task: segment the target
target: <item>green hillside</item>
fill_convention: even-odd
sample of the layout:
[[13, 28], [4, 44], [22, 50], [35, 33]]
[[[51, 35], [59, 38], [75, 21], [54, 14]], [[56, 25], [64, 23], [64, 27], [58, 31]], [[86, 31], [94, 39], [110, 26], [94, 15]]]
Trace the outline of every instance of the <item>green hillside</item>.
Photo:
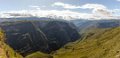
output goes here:
[[79, 40], [73, 43], [70, 43], [66, 45], [62, 48], [54, 53], [53, 57], [56, 58], [120, 58], [120, 27], [116, 28], [115, 28], [104, 30], [105, 31], [101, 30], [100, 31], [98, 30], [94, 32], [96, 33], [93, 33], [90, 35], [84, 37], [83, 40], [79, 41], [81, 40]]
[[0, 29], [0, 58], [24, 58], [22, 56], [17, 53], [10, 47], [4, 42], [5, 38], [4, 34]]
[[34, 53], [29, 55], [24, 58], [53, 58], [53, 56], [51, 55], [40, 52], [36, 52]]
[[120, 44], [119, 46], [120, 42], [120, 27], [116, 27], [118, 28], [106, 28], [102, 29], [104, 28], [99, 29], [95, 28], [90, 29], [82, 34], [82, 41], [81, 39], [76, 41], [77, 42], [72, 42], [67, 44], [58, 50], [51, 53], [52, 54], [47, 54], [39, 52], [39, 51], [26, 56], [27, 57], [22, 57], [21, 55], [17, 53], [10, 47], [4, 42], [5, 38], [5, 33], [4, 35], [3, 31], [0, 30], [0, 58], [120, 58]]

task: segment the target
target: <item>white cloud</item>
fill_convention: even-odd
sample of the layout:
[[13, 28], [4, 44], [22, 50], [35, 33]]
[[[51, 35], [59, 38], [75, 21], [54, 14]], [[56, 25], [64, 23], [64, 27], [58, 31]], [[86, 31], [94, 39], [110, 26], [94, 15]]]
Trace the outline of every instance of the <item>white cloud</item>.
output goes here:
[[46, 7], [44, 4], [42, 7]]
[[120, 0], [116, 0], [119, 2], [120, 2]]
[[104, 5], [100, 4], [87, 4], [83, 5], [79, 8], [86, 9], [106, 9], [106, 7]]
[[40, 7], [40, 6], [35, 5], [31, 5], [29, 7], [31, 8], [38, 9], [39, 11]]
[[58, 6], [68, 9], [72, 9], [81, 8], [78, 6], [72, 5], [63, 3], [61, 2], [56, 2], [51, 6]]
[[36, 9], [32, 10], [26, 10], [12, 11], [4, 11], [0, 12], [0, 17], [3, 18], [18, 17], [47, 17], [56, 18], [60, 18], [68, 20], [75, 19], [119, 19], [120, 17], [119, 16], [120, 14], [118, 14], [120, 11], [120, 9], [115, 9], [111, 10], [109, 9], [105, 6], [101, 4], [86, 4], [81, 6], [77, 6], [63, 3], [59, 2], [57, 2], [52, 5], [54, 6], [62, 6], [63, 8], [72, 9], [77, 9], [75, 8], [84, 9], [91, 9], [91, 12], [93, 13], [86, 13], [78, 12], [67, 10], [61, 10], [63, 11], [59, 10], [43, 10], [39, 8], [41, 7], [37, 6], [29, 6]]
[[95, 15], [104, 16], [111, 16], [113, 14], [107, 10], [101, 9], [95, 9], [97, 10], [93, 10], [93, 12]]
[[[43, 10], [39, 9], [41, 10], [26, 10], [12, 11], [8, 11], [0, 12], [0, 17], [3, 18], [7, 18], [22, 17], [46, 17], [57, 18], [61, 18], [66, 20], [77, 19], [118, 19], [118, 17], [116, 16], [109, 15], [109, 12], [106, 12], [106, 10], [95, 10], [95, 13], [84, 13], [77, 12], [68, 10], [64, 10], [60, 11], [56, 10]], [[97, 13], [98, 11], [98, 14], [95, 14]]]
[[57, 18], [61, 18], [69, 20], [74, 19], [78, 19], [82, 18], [87, 19], [92, 18], [92, 14], [84, 13], [80, 13], [67, 10], [60, 11], [56, 10], [21, 10], [19, 11], [6, 11], [8, 12], [4, 11], [6, 12], [1, 12], [0, 15], [1, 18], [5, 18], [18, 17], [48, 17]]
[[101, 4], [84, 4], [86, 5], [82, 5], [81, 8], [84, 9], [92, 9], [92, 13], [96, 15], [97, 16], [106, 16], [107, 17], [112, 16], [112, 12], [108, 9], [107, 8], [107, 7]]
[[30, 5], [29, 7], [38, 8], [39, 6], [34, 5]]
[[52, 4], [52, 6], [60, 6], [66, 9], [106, 9], [106, 7], [104, 5], [100, 4], [88, 4], [90, 3], [83, 5], [79, 6], [68, 4], [60, 2], [54, 2], [56, 3]]
[[[114, 9], [113, 10], [109, 9], [105, 6], [101, 4], [92, 4], [88, 3], [83, 5], [78, 6], [64, 3], [60, 2], [57, 2], [52, 5], [54, 6], [60, 6], [66, 9], [91, 9], [91, 13], [92, 11], [91, 15], [92, 13], [94, 18], [96, 17], [103, 18], [107, 17], [105, 18], [110, 18], [114, 17], [115, 13], [117, 13], [119, 11]], [[118, 15], [117, 14], [117, 16], [118, 16]]]

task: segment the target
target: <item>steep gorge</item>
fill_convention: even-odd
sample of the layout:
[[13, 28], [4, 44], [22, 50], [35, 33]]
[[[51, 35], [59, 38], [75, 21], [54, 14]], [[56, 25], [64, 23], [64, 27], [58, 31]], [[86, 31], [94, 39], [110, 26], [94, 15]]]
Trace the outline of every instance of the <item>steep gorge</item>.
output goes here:
[[23, 55], [24, 56], [25, 56], [34, 52], [38, 51], [46, 53], [51, 53], [51, 52], [56, 50], [60, 48], [64, 45], [68, 43], [68, 42], [72, 42], [75, 41], [80, 38], [80, 36], [75, 26], [71, 23], [63, 21], [19, 21], [15, 22], [4, 22], [0, 24], [1, 28], [5, 31], [6, 34], [6, 38], [5, 42], [9, 45], [17, 52]]

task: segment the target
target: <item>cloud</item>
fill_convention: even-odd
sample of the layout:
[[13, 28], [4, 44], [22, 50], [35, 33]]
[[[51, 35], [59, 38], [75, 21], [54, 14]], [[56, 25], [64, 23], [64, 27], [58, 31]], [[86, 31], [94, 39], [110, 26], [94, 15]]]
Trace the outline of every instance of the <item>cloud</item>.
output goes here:
[[90, 3], [79, 6], [68, 4], [60, 2], [57, 2], [52, 5], [54, 6], [60, 6], [66, 9], [91, 9], [93, 11], [91, 12], [98, 15], [102, 15], [105, 16], [103, 15], [107, 16], [105, 15], [109, 16], [111, 15], [111, 14], [107, 8], [107, 7], [101, 4], [90, 4]]
[[40, 7], [35, 5], [31, 5], [28, 7], [38, 8]]
[[120, 0], [116, 0], [119, 2], [120, 2]]
[[83, 5], [79, 6], [68, 4], [60, 2], [55, 2], [55, 3], [51, 5], [53, 6], [58, 6], [62, 7], [66, 9], [106, 9], [106, 7], [104, 5], [100, 4], [88, 4], [90, 3]]
[[66, 9], [76, 9], [81, 7], [78, 6], [67, 4], [60, 2], [54, 2], [56, 3], [52, 4], [52, 6], [58, 6], [62, 7]]
[[104, 5], [100, 4], [87, 4], [83, 5], [79, 8], [84, 9], [106, 9], [106, 7]]
[[5, 11], [0, 13], [0, 17], [3, 18], [10, 18], [23, 17], [48, 17], [55, 18], [60, 19], [58, 18], [63, 19], [69, 20], [74, 19], [78, 19], [82, 18], [87, 19], [92, 18], [92, 14], [84, 13], [80, 13], [68, 10], [64, 10], [60, 11], [56, 10], [21, 10], [19, 11]]
[[107, 8], [107, 7], [101, 4], [84, 4], [86, 5], [82, 5], [81, 8], [84, 9], [91, 9], [93, 14], [95, 14], [95, 16], [106, 16], [107, 17], [112, 16], [112, 12], [108, 9]]
[[54, 6], [58, 6], [62, 7], [66, 9], [90, 9], [92, 13], [94, 16], [95, 17], [100, 17], [98, 18], [102, 17], [100, 18], [105, 17], [109, 18], [107, 17], [113, 17], [113, 14], [117, 12], [115, 11], [119, 11], [117, 10], [111, 10], [109, 9], [105, 6], [101, 4], [92, 4], [88, 3], [83, 5], [78, 6], [64, 3], [60, 2], [57, 2], [52, 5]]
[[101, 4], [86, 4], [79, 6], [72, 5], [59, 2], [54, 3], [52, 6], [60, 6], [64, 8], [71, 9], [90, 9], [91, 11], [91, 13], [87, 13], [77, 12], [69, 10], [43, 10], [39, 8], [41, 7], [37, 6], [28, 6], [36, 9], [32, 10], [26, 10], [12, 11], [4, 11], [0, 12], [0, 18], [7, 18], [22, 17], [48, 17], [58, 19], [72, 20], [73, 19], [118, 19], [120, 18], [119, 16], [120, 14], [118, 14], [120, 11], [120, 9], [112, 9], [112, 10], [107, 8], [107, 7]]
[[47, 7], [44, 5], [42, 6], [40, 7]]
[[39, 9], [41, 10], [26, 10], [12, 11], [6, 11], [0, 12], [0, 18], [9, 18], [24, 17], [48, 17], [58, 19], [72, 20], [75, 19], [119, 19], [118, 16], [113, 16], [108, 12], [105, 10], [100, 10], [102, 9], [96, 10], [94, 10], [94, 13], [84, 13], [78, 12], [67, 10], [61, 10], [63, 11], [55, 10], [43, 10]]
[[40, 6], [35, 5], [31, 5], [28, 7], [36, 9], [40, 9]]
[[93, 10], [93, 14], [94, 12], [97, 16], [97, 14], [100, 16], [111, 16], [113, 14], [107, 10], [101, 9], [96, 9], [98, 10]]

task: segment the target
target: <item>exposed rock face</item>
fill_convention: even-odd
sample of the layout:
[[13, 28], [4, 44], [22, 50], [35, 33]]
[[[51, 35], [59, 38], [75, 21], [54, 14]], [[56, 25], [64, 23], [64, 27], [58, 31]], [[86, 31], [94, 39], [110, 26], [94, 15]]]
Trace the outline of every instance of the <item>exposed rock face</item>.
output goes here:
[[36, 51], [40, 51], [48, 53], [50, 52], [58, 49], [64, 45], [69, 42], [75, 41], [75, 40], [79, 39], [80, 36], [76, 29], [76, 28], [72, 23], [61, 21], [37, 21], [29, 22], [31, 21], [28, 21], [24, 22], [19, 22], [3, 23], [2, 22], [1, 27], [5, 30], [7, 39], [6, 38], [6, 43], [10, 45], [15, 50], [23, 55], [27, 55], [28, 54]]
[[36, 51], [37, 50], [43, 50], [44, 48], [44, 50], [48, 48], [47, 39], [45, 35], [43, 34], [41, 34], [43, 33], [36, 29], [35, 28], [32, 24], [31, 22], [24, 22], [22, 23], [18, 23], [5, 26], [4, 25], [4, 29], [6, 33], [7, 38], [6, 41], [6, 42], [17, 51], [23, 54], [29, 53], [30, 52], [34, 52], [32, 50]]
[[1, 29], [0, 30], [0, 58], [24, 58], [22, 56], [17, 53], [9, 46], [4, 42], [5, 38], [5, 35]]
[[[50, 51], [56, 50], [65, 44], [69, 42], [75, 41], [75, 40], [79, 39], [80, 36], [79, 35], [77, 31], [75, 26], [71, 23], [67, 22], [55, 21], [50, 21], [52, 22], [48, 22], [43, 26], [42, 27], [39, 25], [38, 24], [41, 22], [37, 22], [36, 25], [40, 26], [39, 27], [40, 29], [41, 27], [41, 29], [44, 33], [44, 35], [45, 33], [49, 42], [49, 45]], [[43, 25], [42, 23], [41, 25]]]

